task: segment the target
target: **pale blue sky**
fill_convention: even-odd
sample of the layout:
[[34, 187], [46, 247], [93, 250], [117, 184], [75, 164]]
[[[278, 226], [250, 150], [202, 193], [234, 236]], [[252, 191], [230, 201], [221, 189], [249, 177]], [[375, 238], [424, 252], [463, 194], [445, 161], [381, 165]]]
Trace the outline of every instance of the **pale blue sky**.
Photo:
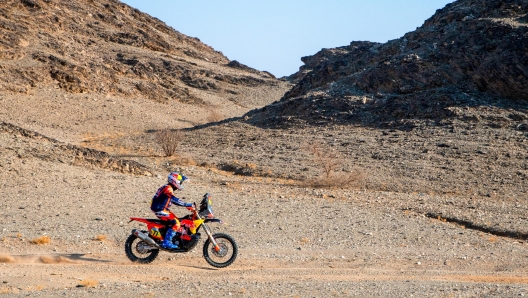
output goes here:
[[352, 41], [365, 41], [384, 42], [398, 38], [422, 25], [424, 21], [453, 0], [289, 0], [156, 0], [120, 0], [123, 2], [161, 20], [183, 34], [198, 38], [206, 44], [221, 52], [231, 60], [235, 60], [259, 70], [266, 70], [278, 77], [289, 75], [297, 71], [302, 64], [300, 57], [314, 54], [323, 48], [330, 48], [348, 45]]

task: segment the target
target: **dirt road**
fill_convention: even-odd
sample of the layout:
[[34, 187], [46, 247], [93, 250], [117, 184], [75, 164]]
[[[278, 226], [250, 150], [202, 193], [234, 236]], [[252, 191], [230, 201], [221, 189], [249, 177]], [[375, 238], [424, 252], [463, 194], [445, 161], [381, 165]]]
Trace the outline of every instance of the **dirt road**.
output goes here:
[[525, 295], [528, 288], [528, 275], [520, 273], [474, 270], [463, 270], [422, 267], [418, 265], [386, 263], [372, 264], [346, 260], [285, 262], [281, 261], [256, 259], [243, 256], [231, 267], [219, 270], [208, 267], [198, 251], [184, 256], [170, 256], [166, 254], [153, 265], [137, 265], [128, 263], [122, 255], [108, 254], [103, 255], [93, 254], [33, 255], [11, 256], [12, 263], [2, 264], [1, 278], [4, 283], [0, 291], [10, 296], [38, 297], [55, 296], [153, 297], [180, 294], [199, 296], [213, 295], [223, 297], [335, 297], [402, 296], [466, 297], [517, 297]]

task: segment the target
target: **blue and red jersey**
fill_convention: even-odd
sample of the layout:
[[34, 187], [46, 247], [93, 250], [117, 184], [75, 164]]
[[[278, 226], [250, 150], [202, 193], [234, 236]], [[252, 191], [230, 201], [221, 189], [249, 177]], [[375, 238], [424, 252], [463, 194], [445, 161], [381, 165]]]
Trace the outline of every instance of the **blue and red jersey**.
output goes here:
[[152, 199], [151, 206], [151, 210], [155, 212], [166, 210], [168, 210], [171, 205], [175, 204], [179, 206], [189, 207], [193, 204], [184, 202], [182, 199], [175, 197], [172, 186], [167, 184], [159, 188], [156, 193]]

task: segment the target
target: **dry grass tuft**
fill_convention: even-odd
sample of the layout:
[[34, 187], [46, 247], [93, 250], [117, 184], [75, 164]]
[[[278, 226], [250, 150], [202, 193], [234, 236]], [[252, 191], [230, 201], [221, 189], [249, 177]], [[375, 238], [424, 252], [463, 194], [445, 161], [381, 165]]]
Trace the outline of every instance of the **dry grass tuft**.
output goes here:
[[498, 237], [492, 236], [488, 238], [488, 241], [492, 243], [498, 242], [500, 240], [497, 238]]
[[51, 241], [50, 237], [46, 235], [47, 236], [42, 236], [38, 238], [31, 240], [31, 243], [39, 245], [46, 245], [50, 243]]
[[96, 236], [95, 237], [93, 240], [96, 241], [105, 241], [107, 238], [107, 236], [102, 234]]
[[96, 287], [99, 283], [98, 281], [90, 279], [86, 279], [81, 281], [80, 281], [77, 287]]

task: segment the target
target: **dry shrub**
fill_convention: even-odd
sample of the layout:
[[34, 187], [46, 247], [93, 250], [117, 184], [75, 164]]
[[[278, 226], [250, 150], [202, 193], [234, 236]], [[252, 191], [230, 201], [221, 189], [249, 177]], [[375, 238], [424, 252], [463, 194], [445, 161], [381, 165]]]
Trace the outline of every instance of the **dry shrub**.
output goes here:
[[492, 236], [488, 238], [488, 241], [492, 243], [498, 242], [500, 240], [496, 237]]
[[218, 122], [224, 119], [224, 117], [216, 108], [212, 107], [209, 107], [207, 113], [206, 121], [210, 123], [213, 122]]
[[335, 171], [337, 167], [341, 165], [341, 163], [339, 160], [339, 156], [337, 152], [332, 150], [327, 150], [327, 148], [324, 148], [322, 144], [318, 142], [314, 142], [308, 146], [308, 148], [313, 157], [315, 162], [321, 169], [325, 178], [330, 178]]
[[157, 143], [161, 148], [166, 157], [170, 157], [175, 155], [179, 146], [179, 144], [183, 136], [182, 131], [177, 131], [166, 129], [156, 132], [155, 137]]
[[41, 237], [31, 240], [31, 243], [39, 245], [45, 245], [50, 243], [51, 241], [51, 240], [49, 236], [41, 236]]
[[320, 168], [322, 173], [317, 177], [306, 180], [307, 186], [318, 188], [348, 188], [359, 187], [363, 182], [365, 178], [365, 174], [360, 170], [353, 170], [350, 172], [337, 171], [343, 164], [339, 155], [338, 152], [325, 148], [321, 143], [315, 142], [307, 146], [307, 147], [314, 160], [317, 167]]
[[309, 238], [304, 237], [300, 239], [301, 244], [306, 244], [310, 242]]
[[99, 234], [101, 235], [94, 236], [96, 237], [92, 240], [97, 241], [104, 241], [108, 238], [107, 237], [106, 235]]
[[95, 287], [97, 286], [99, 282], [95, 280], [90, 279], [87, 279], [80, 281], [77, 287]]

